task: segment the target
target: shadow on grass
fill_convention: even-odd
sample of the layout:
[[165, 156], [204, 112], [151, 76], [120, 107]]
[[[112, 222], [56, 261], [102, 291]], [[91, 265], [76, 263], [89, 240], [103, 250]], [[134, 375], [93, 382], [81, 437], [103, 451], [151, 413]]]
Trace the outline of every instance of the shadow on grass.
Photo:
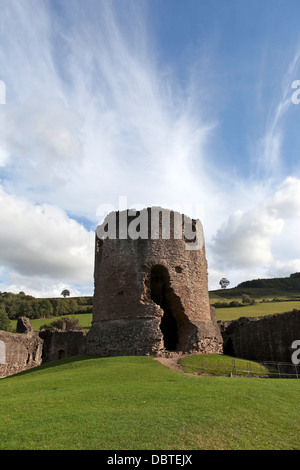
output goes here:
[[42, 364], [39, 366], [28, 369], [7, 377], [6, 378], [16, 377], [16, 376], [32, 374], [39, 372], [43, 370], [67, 364], [80, 362], [85, 361], [97, 358], [94, 356], [85, 355], [82, 355], [78, 356], [74, 356], [67, 358], [65, 358], [50, 362], [46, 362]]

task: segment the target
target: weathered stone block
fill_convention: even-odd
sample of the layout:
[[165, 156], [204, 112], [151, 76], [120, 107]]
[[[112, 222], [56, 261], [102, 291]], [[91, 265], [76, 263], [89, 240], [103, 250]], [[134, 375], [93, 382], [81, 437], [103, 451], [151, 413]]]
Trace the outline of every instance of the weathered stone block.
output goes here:
[[0, 331], [0, 377], [6, 377], [31, 368], [38, 366], [42, 363], [42, 354], [43, 342], [33, 330], [29, 328], [29, 332], [25, 334], [15, 334], [3, 331]]

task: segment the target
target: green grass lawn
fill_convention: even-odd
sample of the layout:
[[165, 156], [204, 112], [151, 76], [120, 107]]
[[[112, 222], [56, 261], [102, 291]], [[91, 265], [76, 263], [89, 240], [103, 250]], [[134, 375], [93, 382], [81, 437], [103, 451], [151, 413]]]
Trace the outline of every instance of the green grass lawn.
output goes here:
[[184, 372], [188, 373], [221, 375], [226, 375], [233, 374], [239, 376], [268, 376], [268, 369], [264, 366], [256, 362], [243, 359], [230, 357], [230, 356], [214, 354], [195, 354], [184, 357], [180, 360], [180, 364], [183, 366]]
[[230, 321], [235, 320], [241, 317], [258, 317], [288, 312], [294, 309], [300, 310], [300, 301], [283, 301], [279, 302], [274, 302], [258, 303], [254, 305], [245, 306], [241, 307], [234, 307], [216, 308], [216, 316], [217, 320]]
[[300, 380], [215, 377], [200, 377], [187, 375], [171, 370], [149, 357], [91, 358], [84, 356], [55, 362], [0, 381], [0, 449], [73, 449], [144, 450], [241, 449], [300, 449], [299, 439], [300, 425]]

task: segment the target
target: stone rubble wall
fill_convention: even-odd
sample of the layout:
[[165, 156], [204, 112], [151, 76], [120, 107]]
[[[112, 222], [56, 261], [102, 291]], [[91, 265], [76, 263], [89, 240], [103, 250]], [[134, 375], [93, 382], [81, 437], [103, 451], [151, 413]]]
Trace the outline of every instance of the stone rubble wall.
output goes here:
[[[262, 362], [291, 362], [291, 357], [294, 351], [291, 346], [293, 342], [300, 339], [300, 311], [296, 310], [283, 314], [279, 314], [261, 318], [243, 318], [230, 322], [215, 321], [215, 309], [211, 308], [212, 324], [217, 326], [223, 338], [223, 345], [221, 349], [219, 339], [212, 340], [211, 331], [206, 332], [208, 338], [202, 337], [199, 353], [212, 353], [219, 352], [237, 357]], [[45, 362], [53, 361], [61, 358], [85, 354], [87, 333], [79, 331], [44, 330], [38, 334], [34, 332], [28, 320], [21, 319], [16, 330], [23, 332], [14, 334], [0, 330], [0, 378], [7, 377], [38, 366]], [[144, 342], [138, 343], [136, 338], [140, 333], [141, 327], [137, 320], [129, 323], [126, 338], [123, 343], [119, 344], [120, 330], [127, 328], [123, 321], [114, 320], [115, 335], [111, 335], [113, 329], [109, 327], [111, 336], [103, 355], [119, 355], [120, 347], [124, 348], [124, 354], [131, 354], [135, 350], [137, 355], [153, 354], [153, 351], [149, 351]], [[142, 322], [142, 329], [146, 328], [146, 332], [142, 335], [143, 339], [146, 334], [156, 334], [156, 330], [151, 322]], [[167, 357], [173, 353], [156, 350], [154, 355]]]
[[291, 346], [295, 340], [300, 340], [300, 310], [294, 310], [283, 314], [278, 314], [261, 318], [251, 318], [243, 317], [237, 320], [230, 322], [218, 322], [223, 338], [223, 342], [224, 354], [233, 355], [237, 357], [256, 361], [275, 362], [291, 362], [291, 357], [294, 351]]
[[65, 331], [54, 329], [47, 329], [43, 330], [39, 333], [39, 337], [43, 340], [43, 354], [42, 356], [43, 362], [50, 362], [58, 360], [64, 358], [85, 354], [86, 346], [86, 333], [82, 331], [77, 331], [73, 330]]
[[4, 378], [41, 365], [42, 363], [54, 361], [62, 358], [85, 354], [86, 338], [86, 332], [80, 331], [60, 331], [55, 329], [43, 330], [38, 333], [34, 331], [30, 322], [25, 316], [18, 319], [16, 333], [5, 332], [0, 330], [0, 378]]
[[1, 356], [0, 365], [0, 378], [6, 377], [37, 366], [41, 365], [42, 359], [43, 341], [36, 334], [31, 332], [22, 334], [15, 334], [3, 331], [0, 331]]

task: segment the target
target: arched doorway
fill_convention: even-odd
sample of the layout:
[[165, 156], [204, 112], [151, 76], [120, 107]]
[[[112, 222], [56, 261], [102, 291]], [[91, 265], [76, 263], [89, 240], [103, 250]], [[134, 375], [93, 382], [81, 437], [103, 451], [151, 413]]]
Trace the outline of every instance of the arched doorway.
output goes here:
[[229, 337], [225, 343], [224, 341], [223, 348], [223, 353], [230, 356], [235, 357], [235, 354], [232, 339]]
[[65, 350], [61, 349], [59, 350], [58, 351], [58, 359], [62, 359], [66, 357], [66, 353]]
[[174, 309], [172, 305], [172, 293], [170, 287], [170, 283], [168, 269], [160, 265], [156, 265], [151, 268], [151, 299], [164, 310], [160, 326], [163, 336], [164, 346], [168, 351], [176, 350], [178, 342], [178, 327], [176, 317], [174, 314]]

